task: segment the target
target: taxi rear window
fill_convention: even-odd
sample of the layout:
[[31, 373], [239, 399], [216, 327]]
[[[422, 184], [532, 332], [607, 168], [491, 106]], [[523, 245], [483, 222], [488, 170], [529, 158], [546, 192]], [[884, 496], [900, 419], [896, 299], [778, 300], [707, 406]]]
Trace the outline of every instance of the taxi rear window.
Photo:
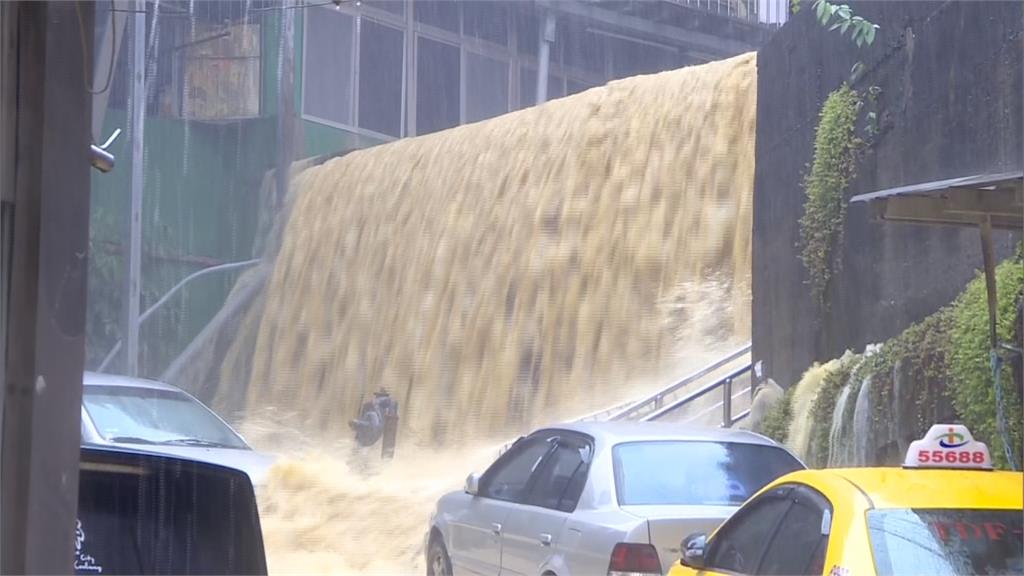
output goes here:
[[1024, 573], [1022, 518], [1022, 510], [941, 509], [889, 509], [869, 511], [866, 516], [878, 575], [928, 574], [936, 576], [955, 575], [1004, 575]]

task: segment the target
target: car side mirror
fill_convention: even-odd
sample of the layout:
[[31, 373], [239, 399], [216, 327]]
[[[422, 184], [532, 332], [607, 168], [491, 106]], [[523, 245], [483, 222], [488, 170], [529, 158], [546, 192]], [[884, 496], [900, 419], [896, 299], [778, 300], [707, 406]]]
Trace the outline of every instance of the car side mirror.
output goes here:
[[466, 493], [474, 496], [478, 494], [479, 486], [480, 474], [476, 473], [472, 473], [467, 477], [464, 489]]
[[706, 535], [703, 533], [695, 533], [686, 537], [682, 542], [680, 547], [681, 551], [680, 563], [685, 566], [697, 569], [703, 569], [705, 566], [705, 555]]

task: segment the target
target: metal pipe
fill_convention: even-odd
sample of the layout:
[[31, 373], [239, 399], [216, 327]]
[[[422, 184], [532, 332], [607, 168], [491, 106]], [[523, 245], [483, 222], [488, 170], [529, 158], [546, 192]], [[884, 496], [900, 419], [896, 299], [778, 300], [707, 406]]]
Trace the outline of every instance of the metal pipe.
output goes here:
[[111, 153], [100, 147], [94, 144], [90, 145], [91, 161], [91, 166], [100, 171], [100, 172], [107, 173], [113, 169], [115, 162], [115, 158]]
[[555, 16], [549, 9], [545, 14], [545, 18], [541, 29], [538, 62], [538, 69], [536, 103], [538, 105], [543, 103], [547, 100], [550, 57], [550, 46], [555, 40]]
[[212, 42], [219, 39], [231, 36], [232, 32], [230, 30], [226, 30], [186, 42], [178, 45], [171, 48], [171, 52], [175, 52], [205, 43]]
[[141, 216], [144, 179], [144, 134], [146, 99], [145, 77], [146, 0], [135, 0], [136, 10], [133, 29], [132, 106], [132, 156], [130, 200], [127, 224], [128, 251], [126, 255], [124, 301], [122, 324], [126, 350], [123, 372], [130, 377], [138, 374], [138, 323], [140, 299], [141, 269]]
[[984, 215], [979, 224], [988, 308], [989, 326], [990, 346], [994, 351], [998, 346], [998, 341], [996, 328], [997, 322], [997, 297], [995, 271], [996, 266], [992, 238], [991, 216]]
[[91, 157], [91, 162], [93, 167], [104, 173], [110, 172], [113, 168], [115, 163], [115, 157], [107, 149], [121, 133], [121, 129], [117, 128], [103, 145], [92, 144], [90, 147]]
[[723, 412], [722, 423], [722, 427], [730, 427], [732, 420], [732, 415], [731, 411], [732, 407], [732, 378], [727, 377], [723, 382], [723, 399], [722, 406]]
[[[259, 263], [262, 259], [252, 259], [244, 261], [235, 262], [213, 266], [202, 269], [187, 276], [179, 282], [166, 293], [156, 302], [141, 314], [138, 319], [139, 326], [155, 312], [160, 307], [164, 304], [176, 293], [188, 283], [198, 278], [211, 273], [246, 267]], [[97, 371], [102, 372], [121, 349], [123, 341], [120, 339], [106, 356], [97, 369]]]

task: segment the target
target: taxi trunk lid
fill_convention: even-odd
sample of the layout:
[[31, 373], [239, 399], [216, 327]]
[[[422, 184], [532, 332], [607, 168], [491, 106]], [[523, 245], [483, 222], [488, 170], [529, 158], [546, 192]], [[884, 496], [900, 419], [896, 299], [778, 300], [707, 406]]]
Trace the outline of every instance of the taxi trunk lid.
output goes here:
[[646, 520], [647, 524], [649, 541], [656, 549], [665, 574], [679, 558], [681, 541], [689, 535], [698, 532], [710, 535], [720, 524], [737, 510], [738, 506], [670, 505], [634, 505], [632, 506], [621, 506], [621, 510]]

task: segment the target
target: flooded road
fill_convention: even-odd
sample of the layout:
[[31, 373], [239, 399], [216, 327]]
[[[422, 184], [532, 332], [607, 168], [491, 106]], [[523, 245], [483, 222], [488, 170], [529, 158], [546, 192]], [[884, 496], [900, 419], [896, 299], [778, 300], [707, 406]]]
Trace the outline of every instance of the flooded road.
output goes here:
[[423, 541], [433, 503], [445, 492], [458, 488], [471, 471], [482, 469], [497, 454], [492, 446], [470, 450], [448, 451], [416, 451], [392, 462], [381, 463], [378, 449], [350, 458], [341, 458], [339, 454], [312, 452], [284, 459], [270, 473], [268, 483], [260, 493], [261, 515], [270, 574], [422, 574], [424, 570]]
[[[380, 460], [380, 445], [361, 449], [347, 436], [309, 435], [298, 413], [266, 409], [254, 413], [241, 427], [241, 432], [254, 448], [277, 455], [279, 459], [258, 493], [268, 566], [271, 574], [422, 574], [425, 569], [423, 547], [429, 519], [436, 500], [447, 492], [460, 489], [469, 473], [483, 471], [494, 461], [504, 443], [515, 438], [463, 438], [447, 448], [430, 447], [426, 441], [406, 434], [400, 439], [394, 461]], [[594, 406], [614, 406], [650, 393], [666, 383], [694, 371], [730, 349], [735, 343], [727, 342], [681, 351], [671, 370], [624, 384], [617, 392], [597, 395], [587, 403], [587, 411], [564, 406], [549, 410], [544, 417], [545, 424], [571, 420], [585, 415]]]

